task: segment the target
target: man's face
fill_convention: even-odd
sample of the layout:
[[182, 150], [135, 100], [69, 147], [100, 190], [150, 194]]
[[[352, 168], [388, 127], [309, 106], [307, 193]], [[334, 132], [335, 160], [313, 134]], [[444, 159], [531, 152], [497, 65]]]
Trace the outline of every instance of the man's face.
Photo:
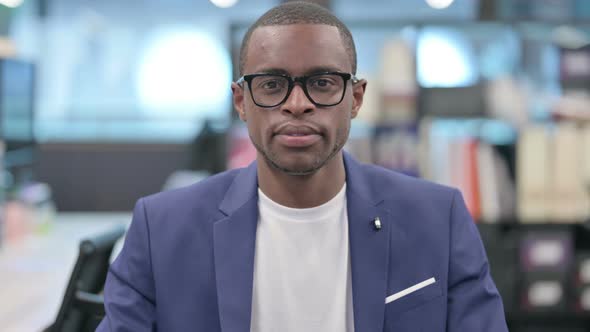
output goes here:
[[[246, 122], [251, 139], [261, 157], [273, 167], [290, 174], [304, 175], [313, 173], [327, 163], [334, 156], [339, 154], [348, 137], [351, 119], [355, 117], [361, 105], [366, 82], [362, 81], [353, 85], [349, 80], [345, 86], [345, 96], [340, 104], [328, 107], [315, 106], [305, 94], [301, 85], [296, 84], [286, 102], [271, 108], [258, 107], [251, 98], [248, 84], [244, 83], [243, 88], [233, 83], [234, 105], [241, 119]], [[337, 28], [332, 26], [311, 24], [294, 24], [290, 25], [259, 27], [252, 33], [247, 52], [244, 74], [271, 73], [282, 73], [294, 77], [329, 71], [336, 72], [351, 73], [352, 65]]]

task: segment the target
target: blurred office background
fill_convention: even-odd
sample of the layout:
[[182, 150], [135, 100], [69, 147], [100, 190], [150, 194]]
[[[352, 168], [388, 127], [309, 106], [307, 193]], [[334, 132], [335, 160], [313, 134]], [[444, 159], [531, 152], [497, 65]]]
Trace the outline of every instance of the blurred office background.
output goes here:
[[[232, 111], [230, 83], [237, 78], [236, 61], [241, 39], [250, 23], [281, 0], [100, 0], [0, 0], [0, 141], [2, 161], [0, 172], [0, 325], [3, 331], [38, 331], [54, 322], [76, 259], [79, 240], [128, 223], [134, 202], [142, 196], [191, 183], [216, 172], [246, 165], [256, 157], [245, 130]], [[363, 161], [460, 188], [488, 251], [493, 276], [502, 294], [511, 331], [590, 331], [590, 102], [590, 2], [581, 0], [325, 0], [316, 2], [328, 7], [350, 27], [358, 47], [358, 76], [369, 80], [365, 103], [353, 126], [347, 150]]]

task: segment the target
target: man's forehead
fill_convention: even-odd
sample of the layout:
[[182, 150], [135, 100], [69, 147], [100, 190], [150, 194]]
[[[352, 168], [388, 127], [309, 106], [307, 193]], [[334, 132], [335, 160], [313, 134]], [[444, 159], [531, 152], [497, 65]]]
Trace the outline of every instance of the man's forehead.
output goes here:
[[258, 27], [252, 33], [248, 46], [245, 66], [247, 71], [256, 71], [269, 68], [283, 68], [287, 71], [291, 71], [284, 65], [293, 65], [296, 69], [298, 63], [309, 68], [301, 69], [307, 71], [312, 67], [325, 67], [343, 70], [349, 70], [349, 61], [346, 49], [343, 44], [338, 28], [334, 26], [319, 24], [291, 24], [289, 25], [275, 25]]

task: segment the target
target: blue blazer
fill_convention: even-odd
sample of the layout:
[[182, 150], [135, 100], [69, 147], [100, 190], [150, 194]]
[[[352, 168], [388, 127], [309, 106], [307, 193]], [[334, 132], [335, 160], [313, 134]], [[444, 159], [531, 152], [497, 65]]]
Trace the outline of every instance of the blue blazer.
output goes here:
[[[439, 331], [468, 332], [502, 332], [507, 330], [501, 298], [490, 276], [486, 255], [477, 230], [457, 190], [408, 177], [371, 165], [362, 165], [345, 154], [353, 303], [355, 331], [435, 332]], [[185, 188], [139, 199], [122, 251], [112, 265], [107, 278], [104, 293], [106, 314], [97, 331], [160, 331], [247, 332], [250, 326], [256, 227], [258, 218], [257, 169], [255, 162], [249, 167], [222, 173]], [[378, 230], [373, 223], [377, 216], [383, 226]]]

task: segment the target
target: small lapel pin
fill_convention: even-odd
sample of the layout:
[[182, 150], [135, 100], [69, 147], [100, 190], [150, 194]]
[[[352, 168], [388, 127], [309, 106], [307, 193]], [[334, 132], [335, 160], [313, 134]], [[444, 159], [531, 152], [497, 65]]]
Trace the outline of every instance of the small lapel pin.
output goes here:
[[380, 230], [382, 226], [379, 217], [376, 217], [374, 220], [374, 225], [376, 231]]

